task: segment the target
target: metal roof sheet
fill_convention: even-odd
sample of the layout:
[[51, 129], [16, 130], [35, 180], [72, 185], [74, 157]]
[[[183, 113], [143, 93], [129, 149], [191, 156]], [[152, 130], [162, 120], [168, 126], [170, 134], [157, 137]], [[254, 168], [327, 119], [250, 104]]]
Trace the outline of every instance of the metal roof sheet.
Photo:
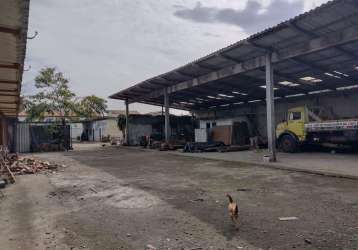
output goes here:
[[29, 10], [29, 0], [14, 0], [10, 1], [0, 1], [0, 116], [4, 117], [13, 117], [17, 116], [21, 102], [20, 99], [21, 83], [22, 79], [23, 67], [25, 57]]
[[[166, 87], [172, 87], [179, 83], [201, 76], [202, 78], [211, 73], [216, 74], [218, 69], [224, 69], [231, 65], [250, 60], [254, 60], [264, 55], [269, 51], [278, 51], [298, 47], [314, 38], [322, 37], [351, 28], [358, 29], [358, 0], [334, 0], [284, 22], [255, 34], [246, 39], [240, 41], [171, 71], [144, 81], [110, 96], [114, 99], [119, 99], [158, 105], [163, 105], [163, 96], [151, 97], [146, 96], [156, 90], [160, 90]], [[300, 54], [288, 60], [279, 61], [274, 64], [276, 84], [277, 89], [275, 93], [284, 98], [285, 96], [306, 93], [313, 91], [323, 91], [328, 88], [334, 90], [338, 87], [353, 85], [358, 82], [358, 58], [358, 41], [350, 41], [346, 43], [305, 54]], [[212, 102], [222, 105], [235, 103], [239, 100], [248, 103], [254, 98], [265, 99], [265, 91], [261, 86], [265, 84], [264, 71], [260, 69], [254, 69], [223, 79], [213, 81], [200, 86], [177, 90], [171, 94], [172, 107], [186, 109], [198, 109], [211, 107]], [[246, 96], [241, 95], [232, 97], [216, 96], [218, 94], [244, 91], [248, 92]], [[300, 79], [307, 77], [314, 77], [311, 81]], [[207, 97], [215, 94], [216, 99]], [[292, 82], [285, 85], [279, 82]], [[205, 100], [193, 101], [197, 98]]]

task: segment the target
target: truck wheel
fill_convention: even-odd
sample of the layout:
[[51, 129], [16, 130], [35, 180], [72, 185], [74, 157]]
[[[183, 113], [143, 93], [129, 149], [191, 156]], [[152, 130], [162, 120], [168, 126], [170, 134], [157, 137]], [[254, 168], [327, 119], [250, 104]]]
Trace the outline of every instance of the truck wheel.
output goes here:
[[280, 147], [284, 152], [291, 153], [297, 152], [298, 148], [298, 144], [296, 139], [289, 135], [284, 135], [280, 140]]

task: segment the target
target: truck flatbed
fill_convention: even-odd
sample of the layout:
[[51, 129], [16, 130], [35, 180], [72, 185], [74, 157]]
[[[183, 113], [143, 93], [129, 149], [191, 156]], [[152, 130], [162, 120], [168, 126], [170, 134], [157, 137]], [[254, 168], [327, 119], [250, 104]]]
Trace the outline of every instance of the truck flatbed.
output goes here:
[[307, 132], [331, 131], [335, 131], [354, 130], [358, 130], [358, 119], [351, 119], [347, 120], [333, 120], [321, 122], [314, 122], [308, 123], [304, 125]]

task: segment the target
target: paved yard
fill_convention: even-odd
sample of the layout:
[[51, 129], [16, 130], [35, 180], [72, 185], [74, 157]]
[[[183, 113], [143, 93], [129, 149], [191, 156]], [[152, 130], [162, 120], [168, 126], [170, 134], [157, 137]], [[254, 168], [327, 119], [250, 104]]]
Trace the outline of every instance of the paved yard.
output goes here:
[[210, 159], [230, 161], [267, 166], [283, 169], [321, 174], [329, 176], [348, 177], [346, 178], [358, 179], [358, 153], [341, 153], [333, 154], [326, 152], [311, 152], [287, 153], [277, 152], [278, 161], [270, 164], [263, 161], [264, 156], [268, 152], [265, 150], [251, 150], [249, 151], [230, 152], [222, 153], [211, 152], [209, 153], [187, 153], [173, 152], [174, 154]]
[[[126, 148], [98, 147], [89, 149], [64, 153], [42, 154], [38, 156], [69, 166], [58, 172], [50, 175], [26, 176], [20, 178], [18, 183], [4, 190], [5, 198], [0, 200], [0, 249], [142, 249], [154, 247], [158, 249], [293, 249], [358, 249], [358, 181], [300, 173], [242, 164], [180, 156], [162, 152]], [[226, 210], [227, 202], [225, 195], [227, 191], [238, 201], [241, 224], [239, 231], [235, 230], [230, 221]], [[280, 221], [278, 217], [296, 216], [299, 220], [287, 221]]]

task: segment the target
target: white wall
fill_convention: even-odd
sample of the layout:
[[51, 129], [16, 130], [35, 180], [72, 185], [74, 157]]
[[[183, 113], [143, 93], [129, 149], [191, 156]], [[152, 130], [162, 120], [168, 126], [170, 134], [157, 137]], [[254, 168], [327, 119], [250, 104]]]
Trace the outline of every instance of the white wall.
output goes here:
[[71, 130], [71, 138], [75, 140], [77, 140], [77, 137], [81, 137], [81, 135], [83, 131], [83, 124], [81, 123], [72, 123], [70, 124]]
[[102, 137], [110, 136], [111, 138], [116, 137], [122, 137], [122, 133], [121, 132], [118, 128], [117, 126], [117, 122], [116, 118], [107, 118], [109, 119], [102, 120], [92, 121], [90, 126], [88, 128], [94, 132], [94, 139], [92, 134], [91, 136], [90, 134], [89, 139], [91, 141], [101, 141]]
[[106, 120], [106, 126], [104, 132], [104, 136], [106, 136], [110, 135], [111, 137], [122, 138], [122, 133], [119, 129], [117, 125], [117, 119], [115, 118], [111, 118]]

